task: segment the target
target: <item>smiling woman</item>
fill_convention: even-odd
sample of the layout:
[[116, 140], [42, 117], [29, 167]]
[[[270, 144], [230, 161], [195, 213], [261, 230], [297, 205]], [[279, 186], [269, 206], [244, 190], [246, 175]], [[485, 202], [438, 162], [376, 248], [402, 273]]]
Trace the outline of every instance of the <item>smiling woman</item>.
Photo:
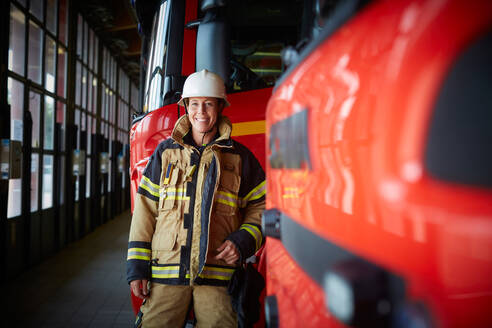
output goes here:
[[128, 250], [127, 279], [135, 296], [149, 300], [141, 306], [137, 321], [144, 326], [155, 324], [162, 327], [182, 326], [192, 299], [195, 315], [200, 326], [236, 327], [238, 319], [226, 287], [238, 266], [261, 247], [263, 239], [260, 227], [261, 214], [265, 206], [265, 175], [259, 163], [251, 152], [243, 145], [231, 139], [232, 124], [221, 112], [228, 104], [223, 80], [216, 74], [204, 69], [189, 76], [185, 81], [180, 104], [186, 108], [187, 114], [178, 119], [170, 138], [160, 143], [153, 153], [143, 174], [135, 200]]
[[221, 112], [223, 107], [223, 102], [220, 102], [219, 99], [210, 97], [195, 97], [189, 99], [188, 115], [192, 128], [193, 140], [198, 144], [207, 144], [211, 142], [217, 130], [216, 124], [217, 119]]

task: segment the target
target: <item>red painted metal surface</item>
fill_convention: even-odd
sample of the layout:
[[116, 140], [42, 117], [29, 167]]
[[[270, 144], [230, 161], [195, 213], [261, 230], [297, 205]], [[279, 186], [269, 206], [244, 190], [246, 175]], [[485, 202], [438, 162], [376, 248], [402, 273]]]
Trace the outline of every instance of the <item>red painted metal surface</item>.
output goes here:
[[[330, 241], [390, 270], [404, 278], [408, 289], [409, 298], [421, 300], [427, 305], [439, 326], [446, 327], [477, 327], [492, 326], [489, 310], [492, 299], [492, 191], [436, 181], [428, 176], [423, 166], [424, 145], [430, 118], [437, 94], [449, 67], [464, 48], [492, 26], [492, 1], [432, 1], [384, 1], [371, 5], [339, 30], [308, 57], [278, 88], [269, 102], [267, 114], [267, 136], [271, 125], [304, 108], [308, 108], [309, 151], [311, 155], [312, 171], [272, 169], [267, 165], [267, 208], [278, 208], [307, 228]], [[322, 290], [301, 271], [277, 241], [269, 240], [267, 244], [268, 264], [267, 295], [277, 294], [281, 327], [311, 326], [315, 327], [340, 325], [325, 310]]]
[[[195, 71], [196, 50], [195, 49], [196, 46], [197, 28], [192, 29], [185, 29], [183, 37], [183, 45], [182, 68], [182, 75], [187, 76], [191, 74]], [[197, 18], [198, 6], [198, 0], [186, 0], [185, 17], [185, 24], [189, 23]]]

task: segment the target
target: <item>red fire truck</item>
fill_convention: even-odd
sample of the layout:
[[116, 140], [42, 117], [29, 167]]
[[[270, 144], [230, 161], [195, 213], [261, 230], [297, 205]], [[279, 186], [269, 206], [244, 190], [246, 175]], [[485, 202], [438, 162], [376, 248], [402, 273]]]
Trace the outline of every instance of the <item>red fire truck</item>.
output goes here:
[[269, 327], [492, 327], [492, 96], [492, 1], [417, 0], [391, 0], [365, 4], [360, 1], [318, 1], [318, 19], [323, 28], [298, 56], [297, 62], [280, 78], [267, 109], [267, 210], [264, 215], [263, 226], [266, 235], [267, 281], [266, 318]]
[[[226, 83], [230, 106], [224, 110], [224, 115], [228, 116], [233, 124], [232, 137], [249, 148], [265, 168], [265, 110], [275, 81], [284, 70], [279, 53], [287, 46], [295, 46], [306, 34], [307, 29], [302, 27], [302, 22], [308, 20], [300, 15], [305, 5], [302, 1], [272, 1], [256, 0], [252, 1], [186, 0], [138, 0], [133, 2], [139, 21], [143, 44], [141, 89], [143, 110], [135, 116], [130, 134], [130, 158], [132, 205], [144, 169], [150, 156], [159, 143], [169, 137], [176, 121], [185, 111], [177, 105], [184, 81], [189, 74], [204, 68], [220, 74]], [[132, 296], [134, 310], [138, 310], [142, 300]]]

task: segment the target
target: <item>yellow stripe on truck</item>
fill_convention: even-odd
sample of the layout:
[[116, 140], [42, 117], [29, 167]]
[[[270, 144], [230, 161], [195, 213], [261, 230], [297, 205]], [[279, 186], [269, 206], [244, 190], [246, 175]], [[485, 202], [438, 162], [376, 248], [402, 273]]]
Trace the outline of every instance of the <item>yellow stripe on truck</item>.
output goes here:
[[265, 120], [260, 120], [262, 121], [251, 121], [247, 122], [233, 123], [232, 126], [233, 126], [231, 136], [240, 136], [258, 134], [264, 134], [266, 130], [266, 124]]

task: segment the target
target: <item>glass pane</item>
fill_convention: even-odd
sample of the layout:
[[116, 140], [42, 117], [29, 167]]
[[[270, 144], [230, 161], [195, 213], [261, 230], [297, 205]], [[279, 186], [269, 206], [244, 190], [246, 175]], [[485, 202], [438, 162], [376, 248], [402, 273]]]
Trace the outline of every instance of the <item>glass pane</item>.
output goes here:
[[21, 214], [21, 202], [22, 188], [21, 179], [9, 179], [8, 205], [7, 214], [7, 218], [10, 218], [18, 216]]
[[25, 19], [24, 15], [18, 8], [11, 4], [10, 17], [10, 28], [9, 41], [8, 64], [8, 69], [17, 73], [24, 76], [25, 45]]
[[91, 153], [91, 144], [92, 126], [92, 117], [90, 116], [88, 116], [87, 125], [87, 154], [90, 155]]
[[48, 30], [52, 32], [55, 36], [56, 34], [56, 29], [57, 9], [57, 0], [47, 0], [46, 22], [46, 26]]
[[56, 123], [61, 124], [60, 139], [60, 150], [64, 151], [65, 149], [65, 137], [66, 139], [65, 130], [65, 125], [66, 127], [65, 118], [65, 114], [66, 108], [65, 104], [59, 101], [58, 100], [57, 105]]
[[87, 55], [89, 51], [88, 50], [88, 25], [86, 21], [84, 21], [84, 27], [83, 52], [83, 62], [87, 64]]
[[82, 54], [82, 50], [83, 34], [83, 20], [81, 15], [79, 13], [78, 17], [77, 30], [77, 50], [76, 52], [78, 57], [81, 58]]
[[7, 85], [8, 89], [7, 98], [8, 103], [11, 107], [11, 139], [16, 140], [23, 141], [23, 115], [24, 85], [20, 82], [11, 78], [8, 78]]
[[86, 99], [87, 93], [87, 71], [85, 67], [83, 65], [82, 70], [82, 91], [81, 96], [82, 94], [81, 104], [82, 108], [86, 109], [86, 105], [87, 97]]
[[92, 111], [95, 115], [97, 112], [97, 101], [98, 89], [97, 87], [98, 83], [98, 79], [94, 75], [92, 83], [93, 87], [93, 104]]
[[43, 7], [44, 1], [42, 0], [31, 0], [30, 3], [30, 12], [35, 16], [41, 21], [43, 21]]
[[77, 60], [76, 67], [76, 77], [75, 81], [76, 97], [75, 101], [76, 105], [80, 105], [81, 101], [81, 86], [80, 88], [81, 80], [81, 74], [82, 76], [81, 69], [81, 63], [78, 61]]
[[75, 201], [78, 201], [79, 199], [79, 190], [80, 182], [79, 184], [80, 176], [78, 176], [76, 177], [75, 186]]
[[43, 169], [42, 192], [42, 209], [46, 209], [52, 207], [53, 203], [53, 155], [43, 155]]
[[89, 60], [88, 64], [91, 69], [93, 69], [94, 68], [93, 63], [94, 53], [94, 34], [93, 30], [89, 28]]
[[111, 185], [112, 178], [111, 171], [112, 173], [111, 169], [112, 165], [111, 164], [111, 158], [109, 158], [108, 169], [108, 183], [107, 188], [109, 193], [112, 190]]
[[53, 150], [54, 142], [54, 126], [55, 110], [54, 106], [55, 104], [53, 98], [49, 96], [45, 96], [44, 119], [44, 137], [43, 141], [44, 143], [44, 149]]
[[39, 26], [30, 20], [29, 31], [29, 44], [28, 77], [35, 82], [41, 84], [42, 76], [41, 77], [42, 71], [41, 65], [42, 63], [42, 41], [43, 33]]
[[91, 158], [87, 157], [86, 166], [86, 198], [89, 198], [91, 194], [90, 185], [91, 187]]
[[81, 112], [81, 131], [86, 131], [86, 116], [85, 112]]
[[18, 4], [19, 3], [24, 7], [26, 7], [26, 0], [17, 0]]
[[45, 89], [51, 92], [55, 92], [55, 72], [56, 50], [56, 44], [55, 40], [48, 36], [46, 37], [45, 52]]
[[40, 148], [40, 112], [41, 98], [40, 94], [31, 91], [29, 94], [29, 109], [31, 113], [33, 123], [32, 128], [32, 148]]
[[67, 54], [64, 48], [60, 47], [58, 49], [58, 69], [57, 90], [57, 94], [62, 97], [66, 97], [66, 89], [65, 85], [67, 69]]
[[39, 178], [39, 154], [35, 153], [33, 153], [31, 157], [31, 204], [30, 206], [31, 212], [37, 211], [38, 209], [38, 200]]
[[67, 39], [68, 35], [68, 5], [67, 0], [60, 0], [59, 11], [59, 40], [65, 45], [67, 45], [68, 41]]
[[94, 67], [94, 72], [98, 73], [98, 65], [99, 47], [99, 43], [98, 38], [95, 34], [94, 38], [95, 40], [95, 50]]
[[88, 91], [87, 110], [88, 112], [92, 112], [93, 111], [92, 108], [93, 103], [92, 99], [93, 93], [93, 85], [92, 83], [93, 77], [91, 72], [88, 72], [88, 81], [87, 85]]
[[59, 159], [60, 163], [59, 162], [60, 171], [60, 175], [59, 173], [60, 179], [59, 177], [60, 185], [60, 194], [58, 198], [59, 200], [59, 205], [64, 204], [64, 200], [65, 190], [64, 191], [65, 185], [65, 156], [63, 155], [61, 155]]
[[77, 127], [77, 147], [75, 148], [80, 149], [80, 110], [76, 109], [75, 112], [75, 116], [74, 120], [75, 124]]

